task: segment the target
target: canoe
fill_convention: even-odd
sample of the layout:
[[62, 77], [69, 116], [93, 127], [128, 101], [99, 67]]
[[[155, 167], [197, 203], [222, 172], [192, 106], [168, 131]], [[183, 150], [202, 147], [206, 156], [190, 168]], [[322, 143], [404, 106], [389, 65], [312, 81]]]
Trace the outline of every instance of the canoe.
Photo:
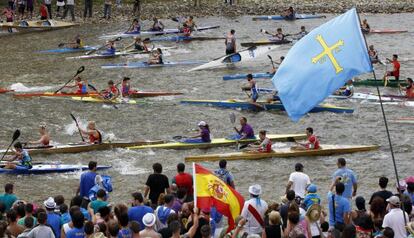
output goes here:
[[414, 117], [401, 117], [403, 118], [391, 119], [387, 120], [388, 122], [402, 124], [414, 124]]
[[[121, 141], [109, 142], [104, 142], [100, 144], [76, 143], [63, 144], [59, 144], [47, 147], [29, 147], [25, 148], [29, 153], [30, 155], [45, 154], [50, 154], [73, 153], [78, 153], [94, 151], [101, 150], [111, 150], [117, 148], [125, 148], [133, 146], [147, 145], [160, 144], [165, 142], [161, 140], [147, 141], [141, 140], [139, 141], [125, 142]], [[9, 156], [10, 155], [14, 154], [13, 150], [8, 152]], [[0, 153], [3, 154], [6, 150], [0, 150]]]
[[97, 49], [97, 47], [89, 46], [84, 46], [86, 47], [78, 48], [68, 48], [70, 47], [63, 48], [59, 48], [46, 50], [36, 51], [36, 53], [75, 53], [80, 52], [89, 51]]
[[408, 32], [407, 30], [403, 30], [387, 29], [373, 29], [368, 33], [373, 34], [389, 34], [404, 33]]
[[10, 28], [23, 29], [39, 29], [46, 30], [59, 29], [66, 28], [78, 25], [79, 24], [61, 21], [49, 20], [27, 21], [23, 20], [23, 21], [0, 23], [0, 28]]
[[[232, 75], [225, 75], [223, 76], [223, 80], [233, 80], [246, 79], [248, 74], [234, 74]], [[274, 74], [268, 73], [252, 73], [253, 78], [271, 78], [275, 75]]]
[[263, 45], [277, 45], [288, 44], [292, 42], [293, 41], [285, 40], [281, 40], [283, 41], [277, 40], [278, 41], [272, 40], [262, 40], [258, 41], [250, 42], [245, 42], [241, 43], [241, 46], [244, 47], [260, 46]]
[[[175, 34], [182, 33], [182, 31], [181, 30], [176, 28], [177, 29], [165, 29], [162, 31], [150, 31], [152, 30], [137, 32], [129, 32], [131, 33], [126, 32], [110, 35], [106, 35], [99, 37], [102, 38], [116, 38], [121, 37], [123, 38], [136, 37], [148, 35], [158, 35], [171, 34]], [[219, 28], [221, 26], [216, 25], [214, 26], [207, 26], [199, 27], [198, 26], [197, 31], [201, 31]]]
[[4, 93], [13, 92], [14, 90], [9, 89], [5, 88], [0, 88], [0, 94]]
[[[378, 95], [373, 94], [359, 93], [354, 93], [351, 97], [339, 95], [333, 95], [329, 96], [329, 98], [340, 99], [355, 99], [362, 100], [375, 101], [379, 101], [379, 99]], [[381, 100], [385, 102], [400, 101], [402, 101], [402, 98], [392, 97], [384, 95], [382, 97], [381, 95]]]
[[[247, 144], [259, 141], [256, 139], [252, 139], [240, 140], [238, 143], [236, 140], [232, 140], [224, 138], [212, 139], [211, 143], [194, 143], [174, 142], [161, 144], [145, 145], [130, 147], [127, 149], [138, 149], [136, 150], [143, 149], [182, 149], [209, 148], [229, 146], [239, 144]], [[300, 140], [306, 138], [306, 134], [268, 134], [267, 137], [273, 141], [286, 141], [292, 138]], [[259, 138], [257, 134], [256, 138]]]
[[[43, 164], [34, 164], [32, 168], [31, 169], [21, 168], [17, 168], [12, 170], [8, 169], [4, 169], [4, 166], [0, 168], [0, 174], [37, 174], [58, 173], [62, 173], [73, 172], [82, 170], [88, 170], [88, 166], [86, 165], [64, 164], [59, 164], [55, 163], [51, 164], [45, 164], [47, 163]], [[103, 170], [111, 168], [111, 166], [102, 165], [98, 165], [96, 170]]]
[[184, 41], [203, 41], [214, 40], [218, 40], [225, 39], [225, 37], [221, 37], [203, 36], [170, 36], [172, 37], [167, 37], [153, 38], [149, 39], [150, 42], [169, 41], [177, 42]]
[[[224, 101], [216, 100], [183, 100], [179, 103], [185, 104], [204, 105], [235, 109], [259, 111], [263, 109], [245, 100], [236, 100], [232, 99], [230, 100], [222, 100]], [[343, 107], [339, 107], [329, 104], [321, 104], [309, 111], [313, 113], [320, 112], [347, 113], [353, 113], [354, 109], [350, 108]], [[276, 110], [283, 111], [285, 110], [281, 102], [277, 102], [269, 103], [262, 101], [258, 101], [257, 103], [264, 107], [267, 110]]]
[[166, 67], [170, 67], [182, 65], [189, 65], [202, 64], [206, 62], [204, 61], [179, 61], [173, 62], [167, 61], [162, 64], [149, 64], [146, 62], [130, 62], [126, 63], [110, 64], [106, 64], [101, 66], [102, 69], [110, 69], [129, 68], [131, 69], [136, 68], [153, 68]]
[[[314, 19], [321, 18], [325, 18], [327, 17], [323, 15], [305, 14], [296, 14], [295, 20], [308, 19]], [[272, 16], [261, 16], [253, 17], [253, 20], [288, 20], [290, 19], [286, 19], [284, 16], [278, 15], [274, 15]]]
[[[115, 54], [96, 53], [94, 54], [70, 57], [65, 58], [69, 60], [76, 59], [103, 59], [114, 58], [122, 56], [134, 55], [141, 54], [148, 54], [152, 52], [148, 51], [141, 51], [133, 49], [129, 49], [131, 50], [119, 51], [115, 52]], [[163, 50], [167, 50], [177, 48], [173, 46], [174, 47], [158, 47]]]
[[217, 161], [222, 159], [231, 160], [253, 160], [271, 158], [282, 158], [307, 156], [327, 156], [331, 155], [352, 153], [376, 150], [380, 147], [376, 145], [321, 145], [321, 149], [315, 150], [292, 150], [289, 148], [273, 150], [273, 151], [269, 153], [251, 152], [239, 152], [220, 154], [210, 154], [194, 156], [185, 157], [185, 162], [191, 161], [195, 162], [202, 161]]
[[194, 68], [188, 71], [188, 72], [207, 69], [215, 68], [224, 67], [228, 65], [232, 65], [235, 63], [245, 62], [257, 59], [258, 58], [265, 55], [271, 51], [272, 51], [280, 47], [279, 45], [270, 45], [268, 46], [257, 46], [259, 47], [254, 46], [242, 51], [232, 54], [223, 56], [216, 59], [212, 61], [202, 65]]
[[[99, 94], [97, 93], [89, 93], [85, 94], [75, 93], [60, 93], [48, 92], [44, 92], [42, 93], [18, 93], [13, 94], [13, 96], [18, 98], [37, 97], [87, 97], [96, 96]], [[157, 91], [134, 91], [136, 92], [132, 92], [129, 96], [131, 98], [140, 98], [151, 97], [166, 96], [180, 95], [184, 94], [179, 92]]]
[[[381, 78], [381, 80], [377, 79], [378, 80], [372, 79], [366, 79], [364, 80], [356, 80], [353, 82], [354, 86], [384, 86], [384, 82]], [[399, 85], [404, 86], [406, 86], [406, 82], [403, 80], [399, 80], [397, 81], [393, 79], [392, 80], [388, 80], [387, 87], [398, 87]]]
[[117, 98], [113, 100], [105, 100], [100, 98], [92, 97], [72, 97], [71, 99], [75, 101], [88, 102], [98, 103], [109, 104], [128, 104], [135, 105], [142, 104], [142, 102], [139, 102], [135, 100], [126, 98]]

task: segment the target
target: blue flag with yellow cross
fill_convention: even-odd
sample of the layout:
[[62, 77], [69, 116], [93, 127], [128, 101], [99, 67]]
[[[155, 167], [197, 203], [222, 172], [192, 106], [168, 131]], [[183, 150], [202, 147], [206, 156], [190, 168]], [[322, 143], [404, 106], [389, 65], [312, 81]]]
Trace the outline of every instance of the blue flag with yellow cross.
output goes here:
[[335, 18], [313, 30], [294, 45], [289, 51], [276, 73], [272, 79], [273, 84], [278, 91], [281, 100], [289, 116], [293, 121], [297, 121], [304, 115], [320, 103], [327, 97], [344, 85], [349, 80], [356, 76], [373, 70], [364, 38], [360, 28], [359, 18], [355, 8], [354, 8]]

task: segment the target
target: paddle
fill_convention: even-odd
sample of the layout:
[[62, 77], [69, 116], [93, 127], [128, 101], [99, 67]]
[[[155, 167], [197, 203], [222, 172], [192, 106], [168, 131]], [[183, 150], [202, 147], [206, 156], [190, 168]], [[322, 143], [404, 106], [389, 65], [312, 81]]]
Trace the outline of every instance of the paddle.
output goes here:
[[[274, 36], [273, 35], [273, 34], [264, 29], [260, 29], [260, 32], [266, 34]], [[298, 35], [296, 34], [288, 34], [284, 35], [285, 37], [293, 35]]]
[[70, 44], [68, 43], [59, 43], [58, 46], [60, 48], [67, 44]]
[[189, 138], [186, 136], [177, 135], [178, 136], [174, 136], [171, 138], [175, 141], [179, 141], [186, 138]]
[[[107, 44], [104, 44], [104, 45], [98, 48], [87, 52], [85, 55], [89, 55], [97, 51], [101, 50], [106, 47]], [[112, 40], [108, 41], [110, 42], [114, 42], [119, 41], [123, 38], [121, 37], [117, 37], [116, 39]]]
[[3, 160], [5, 156], [8, 152], [10, 148], [13, 144], [20, 136], [21, 132], [20, 134], [20, 130], [16, 129], [13, 134], [12, 138], [12, 142], [10, 144], [7, 148], [0, 161], [2, 161]]
[[84, 71], [85, 67], [83, 66], [81, 66], [77, 71], [75, 75], [60, 88], [54, 92], [56, 94], [57, 93], [65, 87], [66, 87], [66, 85], [70, 83], [75, 77]]
[[269, 55], [267, 55], [271, 62], [272, 66], [274, 70], [276, 69], [274, 63], [274, 62], [271, 56]]
[[83, 136], [77, 120], [75, 116], [71, 113], [70, 114], [70, 115], [75, 122], [76, 126], [78, 129], [78, 131], [82, 140], [82, 142], [85, 142], [85, 140]]

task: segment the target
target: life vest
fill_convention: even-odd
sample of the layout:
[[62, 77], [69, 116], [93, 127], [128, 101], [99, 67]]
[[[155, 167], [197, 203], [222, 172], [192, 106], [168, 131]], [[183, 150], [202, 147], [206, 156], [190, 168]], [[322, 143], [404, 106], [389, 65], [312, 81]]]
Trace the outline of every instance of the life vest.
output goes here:
[[97, 130], [96, 130], [98, 133], [98, 137], [95, 137], [95, 136], [91, 134], [90, 136], [89, 134], [89, 139], [90, 143], [95, 144], [101, 144], [102, 142], [102, 137], [101, 133]]

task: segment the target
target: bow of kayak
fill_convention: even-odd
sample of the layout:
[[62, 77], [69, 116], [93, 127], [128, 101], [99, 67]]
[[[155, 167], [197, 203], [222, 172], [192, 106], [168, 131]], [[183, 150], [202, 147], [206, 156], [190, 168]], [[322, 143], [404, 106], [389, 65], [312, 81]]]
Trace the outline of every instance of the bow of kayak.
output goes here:
[[[22, 167], [18, 167], [15, 169], [4, 169], [4, 166], [0, 168], [0, 174], [37, 174], [58, 173], [63, 173], [79, 171], [88, 170], [88, 166], [86, 165], [78, 165], [62, 164], [52, 163], [54, 164], [50, 164], [44, 163], [46, 164], [34, 164], [31, 169], [29, 169]], [[111, 168], [111, 166], [102, 165], [98, 165], [96, 170], [103, 170]]]

